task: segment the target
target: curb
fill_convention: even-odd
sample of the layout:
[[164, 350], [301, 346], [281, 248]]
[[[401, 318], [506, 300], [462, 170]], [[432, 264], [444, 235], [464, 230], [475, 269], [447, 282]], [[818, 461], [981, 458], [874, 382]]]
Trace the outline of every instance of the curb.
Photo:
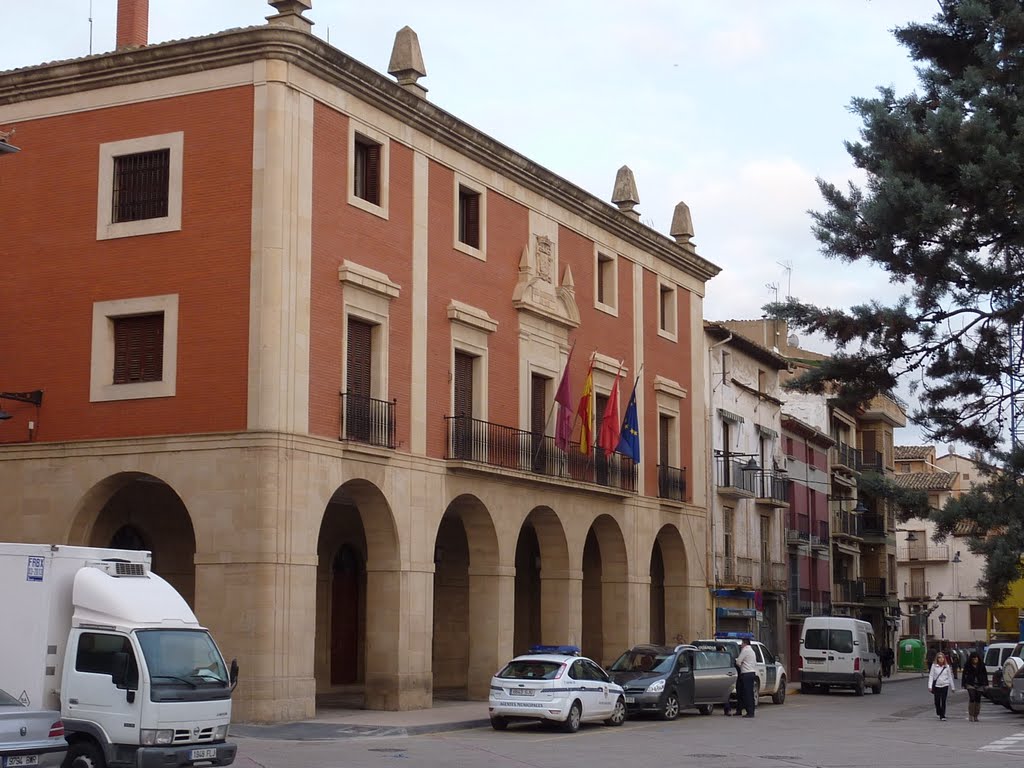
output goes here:
[[406, 726], [348, 724], [344, 723], [325, 723], [306, 721], [272, 725], [244, 724], [232, 724], [230, 731], [231, 736], [263, 740], [302, 741], [317, 741], [372, 737], [377, 738], [419, 735], [484, 727], [490, 724], [489, 718]]
[[[914, 673], [915, 676], [907, 676], [896, 678], [883, 678], [883, 688], [888, 685], [896, 683], [901, 683], [909, 681], [919, 681], [925, 679], [925, 673]], [[794, 683], [792, 689], [787, 688], [787, 697], [793, 695], [801, 695], [800, 683]]]

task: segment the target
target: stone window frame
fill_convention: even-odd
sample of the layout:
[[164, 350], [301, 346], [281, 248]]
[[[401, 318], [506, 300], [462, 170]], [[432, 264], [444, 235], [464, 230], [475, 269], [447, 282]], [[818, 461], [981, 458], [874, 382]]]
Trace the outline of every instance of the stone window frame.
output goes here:
[[[658, 335], [673, 342], [678, 342], [678, 316], [679, 302], [678, 297], [679, 287], [671, 281], [659, 277], [657, 283], [658, 290], [657, 313], [657, 319]], [[662, 303], [667, 295], [671, 296], [670, 307], [664, 313]], [[666, 313], [669, 327], [662, 327], [662, 315]]]
[[687, 390], [673, 380], [657, 375], [654, 380], [653, 386], [656, 398], [656, 408], [659, 421], [661, 416], [666, 416], [672, 419], [672, 430], [669, 441], [669, 455], [668, 466], [680, 468], [682, 455], [681, 418], [682, 407], [681, 401], [687, 397]]
[[473, 370], [473, 389], [474, 397], [472, 418], [482, 421], [488, 421], [489, 407], [488, 389], [489, 385], [489, 336], [498, 328], [498, 322], [492, 319], [486, 311], [453, 299], [447, 306], [447, 316], [450, 322], [451, 344], [449, 370], [453, 372], [450, 379], [448, 412], [454, 416], [455, 380], [454, 382], [455, 356], [457, 351], [474, 357]]
[[[618, 288], [619, 254], [610, 249], [602, 247], [595, 243], [594, 254], [594, 308], [613, 316], [618, 317], [619, 313], [618, 302], [619, 292]], [[611, 286], [606, 285], [606, 300], [610, 291], [612, 302], [599, 300], [599, 285], [602, 263], [610, 263], [609, 271], [611, 278]]]
[[[453, 246], [455, 250], [483, 261], [487, 261], [487, 186], [457, 172], [454, 174], [453, 197]], [[479, 195], [479, 246], [475, 248], [459, 240], [460, 196], [460, 191], [463, 187]]]
[[[385, 220], [389, 220], [390, 162], [390, 137], [376, 129], [351, 118], [349, 120], [347, 162], [347, 202], [351, 205]], [[379, 204], [375, 204], [360, 197], [355, 192], [355, 150], [357, 134], [380, 145], [379, 172]]]
[[[182, 230], [183, 163], [184, 131], [169, 133], [103, 143], [99, 144], [99, 166], [98, 171], [96, 240], [104, 240], [139, 236]], [[113, 191], [115, 158], [166, 149], [170, 151], [168, 175], [168, 211], [167, 216], [113, 223]]]
[[348, 320], [352, 318], [371, 324], [371, 397], [378, 400], [387, 400], [389, 391], [389, 377], [390, 302], [400, 295], [401, 287], [389, 279], [386, 274], [347, 260], [339, 268], [339, 277], [343, 290], [344, 319], [342, 331], [342, 391], [347, 391]]
[[[104, 402], [124, 400], [173, 397], [176, 393], [179, 299], [178, 293], [156, 296], [93, 302], [91, 357], [90, 362], [90, 402]], [[121, 316], [163, 314], [163, 368], [161, 381], [113, 384], [114, 358], [114, 320]]]

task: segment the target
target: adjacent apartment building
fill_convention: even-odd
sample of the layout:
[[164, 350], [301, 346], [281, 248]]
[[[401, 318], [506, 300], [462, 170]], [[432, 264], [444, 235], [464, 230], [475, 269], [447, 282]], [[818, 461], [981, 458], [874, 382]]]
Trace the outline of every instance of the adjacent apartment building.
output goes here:
[[[0, 158], [5, 189], [18, 189], [17, 214], [4, 219], [0, 339], [5, 357], [0, 390], [42, 395], [3, 403], [12, 418], [0, 423], [0, 539], [152, 549], [155, 569], [177, 586], [243, 671], [235, 706], [242, 721], [309, 718], [318, 699], [361, 694], [368, 709], [428, 707], [439, 688], [485, 698], [490, 675], [512, 654], [536, 642], [573, 642], [604, 662], [635, 642], [704, 635], [713, 630], [708, 597], [706, 385], [702, 296], [717, 267], [696, 254], [687, 208], [679, 205], [668, 237], [640, 223], [635, 184], [627, 168], [620, 173], [610, 205], [431, 104], [420, 81], [425, 70], [413, 31], [399, 31], [387, 78], [312, 35], [305, 0], [272, 0], [268, 24], [161, 44], [148, 44], [146, 0], [121, 0], [118, 51], [0, 73], [0, 126], [17, 128], [19, 152]], [[577, 402], [590, 372], [589, 403], [599, 420], [616, 388], [623, 412], [635, 387], [639, 457], [581, 445], [579, 419], [567, 447], [554, 439], [557, 389], [565, 369]], [[750, 521], [779, 529], [783, 498], [763, 508], [755, 498]], [[746, 381], [771, 416], [763, 425], [777, 433], [777, 402]], [[756, 456], [761, 470], [777, 455], [774, 447]]]

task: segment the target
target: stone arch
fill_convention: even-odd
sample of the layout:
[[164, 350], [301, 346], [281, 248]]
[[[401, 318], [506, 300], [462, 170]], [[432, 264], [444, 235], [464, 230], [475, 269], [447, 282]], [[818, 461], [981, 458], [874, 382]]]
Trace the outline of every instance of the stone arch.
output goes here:
[[462, 494], [449, 503], [439, 523], [434, 544], [434, 566], [432, 667], [434, 692], [452, 690], [478, 700], [488, 696], [490, 678], [500, 662], [496, 652], [500, 648], [502, 571], [499, 567], [499, 549], [497, 533], [490, 512], [479, 498], [471, 494]]
[[520, 529], [515, 555], [514, 630], [514, 653], [521, 653], [535, 643], [579, 643], [578, 631], [581, 590], [581, 573], [570, 570], [567, 540], [562, 522], [550, 507], [540, 506], [530, 511]]
[[629, 620], [628, 557], [623, 534], [617, 520], [605, 514], [597, 517], [588, 530], [582, 558], [582, 637], [581, 646], [583, 653], [605, 664], [611, 663], [629, 644]]
[[672, 524], [666, 524], [659, 531], [652, 546], [650, 572], [650, 640], [656, 643], [670, 643], [680, 636], [687, 642], [693, 639], [694, 628], [690, 626], [688, 562], [684, 543], [678, 528]]
[[395, 709], [398, 701], [401, 630], [401, 561], [397, 528], [390, 505], [379, 488], [366, 480], [354, 479], [337, 488], [325, 506], [317, 541], [317, 589], [315, 670], [318, 704], [360, 704], [370, 709]]
[[135, 471], [115, 473], [100, 480], [88, 489], [77, 503], [67, 535], [67, 544], [106, 548], [118, 545], [122, 548], [147, 549], [153, 554], [152, 570], [165, 579], [181, 594], [191, 607], [195, 609], [195, 567], [196, 539], [192, 519], [179, 494], [165, 481], [151, 474]]

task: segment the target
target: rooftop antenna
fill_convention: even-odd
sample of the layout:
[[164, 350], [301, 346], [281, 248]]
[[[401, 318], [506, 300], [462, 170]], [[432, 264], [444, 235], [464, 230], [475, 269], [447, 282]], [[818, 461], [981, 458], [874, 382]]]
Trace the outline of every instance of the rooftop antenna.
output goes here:
[[787, 300], [792, 297], [791, 290], [791, 283], [793, 267], [791, 259], [784, 262], [782, 261], [776, 262], [786, 271], [787, 277], [787, 289], [786, 296]]
[[779, 287], [777, 283], [771, 282], [773, 283], [766, 283], [765, 286], [768, 290], [774, 293], [774, 303], [778, 303]]
[[89, 0], [89, 13], [88, 17], [89, 29], [89, 55], [92, 55], [93, 51], [93, 19], [92, 8], [93, 10], [92, 0]]

